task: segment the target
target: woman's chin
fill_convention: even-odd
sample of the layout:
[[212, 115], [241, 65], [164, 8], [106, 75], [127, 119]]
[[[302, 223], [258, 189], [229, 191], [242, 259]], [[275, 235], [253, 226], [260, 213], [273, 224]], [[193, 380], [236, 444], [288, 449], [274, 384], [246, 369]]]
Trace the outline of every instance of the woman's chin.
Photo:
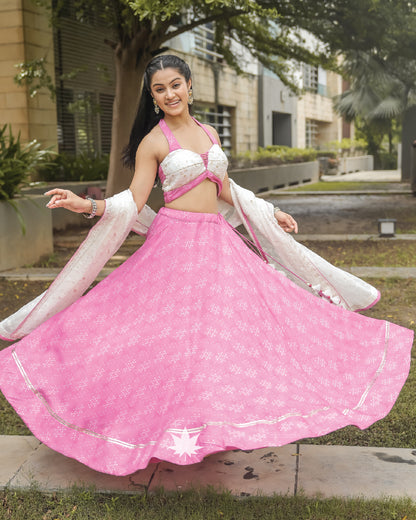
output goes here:
[[166, 106], [164, 107], [164, 111], [165, 115], [170, 115], [175, 116], [180, 115], [184, 112], [187, 107], [184, 107], [183, 103], [179, 103], [176, 105], [170, 106]]

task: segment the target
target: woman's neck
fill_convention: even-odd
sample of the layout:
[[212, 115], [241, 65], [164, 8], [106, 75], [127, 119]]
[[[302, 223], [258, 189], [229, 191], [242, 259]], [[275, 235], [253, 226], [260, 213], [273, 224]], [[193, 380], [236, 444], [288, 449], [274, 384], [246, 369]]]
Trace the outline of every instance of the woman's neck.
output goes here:
[[194, 124], [193, 118], [192, 117], [188, 111], [187, 113], [178, 115], [176, 116], [170, 116], [165, 114], [164, 118], [170, 129], [173, 130], [173, 129], [185, 126], [190, 126]]

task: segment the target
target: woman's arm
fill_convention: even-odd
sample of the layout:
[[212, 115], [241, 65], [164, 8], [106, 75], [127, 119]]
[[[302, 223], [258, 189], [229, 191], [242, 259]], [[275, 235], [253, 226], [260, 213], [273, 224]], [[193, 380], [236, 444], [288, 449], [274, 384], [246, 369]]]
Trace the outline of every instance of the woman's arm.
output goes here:
[[[277, 208], [274, 214], [277, 221], [280, 227], [286, 232], [293, 232], [298, 233], [298, 225], [295, 219], [290, 215], [284, 212]], [[228, 174], [226, 174], [223, 181], [222, 190], [219, 198], [224, 201], [231, 205], [233, 205]], [[213, 127], [207, 125], [218, 141], [220, 143], [219, 137], [216, 131]]]
[[141, 211], [146, 203], [155, 182], [158, 166], [158, 140], [152, 131], [141, 142], [137, 150], [135, 164], [135, 170], [132, 182], [129, 187], [133, 195], [134, 200], [136, 204], [138, 212]]
[[[64, 208], [77, 213], [87, 213], [92, 214], [93, 206], [90, 200], [82, 198], [71, 191], [58, 188], [56, 188], [44, 193], [52, 197], [46, 205], [49, 209]], [[105, 200], [97, 200], [95, 202], [97, 207], [96, 216], [100, 216], [104, 213], [105, 207]]]
[[[155, 152], [155, 144], [150, 135], [145, 137], [138, 148], [136, 155], [135, 173], [130, 188], [139, 213], [147, 201], [155, 181], [158, 164]], [[51, 209], [61, 207], [77, 213], [87, 213], [91, 214], [93, 209], [91, 201], [78, 196], [71, 191], [58, 188], [56, 188], [44, 193], [52, 197], [46, 206]], [[96, 216], [102, 216], [105, 210], [105, 199], [95, 201], [97, 207]]]

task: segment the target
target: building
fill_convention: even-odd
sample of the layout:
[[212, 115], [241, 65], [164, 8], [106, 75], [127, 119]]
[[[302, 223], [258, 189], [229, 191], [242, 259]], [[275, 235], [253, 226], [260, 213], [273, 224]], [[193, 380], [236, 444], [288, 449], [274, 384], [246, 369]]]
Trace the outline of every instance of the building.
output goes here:
[[[104, 154], [110, 152], [112, 112], [115, 86], [115, 75], [112, 49], [105, 42], [109, 30], [98, 20], [88, 19], [81, 23], [75, 19], [71, 1], [65, 2], [59, 26], [55, 29], [51, 28], [47, 14], [30, 0], [10, 0], [0, 4], [0, 124], [11, 123], [14, 133], [20, 132], [24, 140], [36, 139], [46, 146], [70, 153]], [[331, 96], [341, 92], [342, 82], [339, 76], [318, 68], [303, 66], [302, 77], [306, 93], [300, 98], [293, 95], [274, 74], [260, 66], [245, 49], [233, 43], [233, 52], [237, 54], [245, 74], [238, 76], [215, 50], [213, 25], [207, 24], [170, 41], [171, 52], [179, 54], [190, 64], [193, 74], [194, 112], [199, 119], [214, 126], [220, 135], [224, 149], [229, 155], [254, 150], [259, 146], [278, 144], [296, 147], [321, 146], [326, 142], [343, 138], [346, 132], [341, 119], [333, 113]], [[28, 86], [19, 86], [13, 81], [17, 71], [16, 64], [36, 60], [55, 85], [56, 97], [53, 101], [45, 88], [32, 98]]]
[[303, 148], [307, 147], [322, 148], [330, 141], [339, 141], [344, 138], [351, 137], [351, 126], [334, 112], [332, 98], [342, 93], [345, 88], [342, 78], [336, 74], [318, 67], [303, 65], [300, 74], [300, 86], [306, 91], [300, 96], [294, 95], [275, 74], [259, 65], [259, 146], [280, 145]]
[[31, 97], [28, 88], [19, 86], [13, 81], [17, 71], [16, 64], [46, 58], [46, 71], [53, 79], [54, 75], [53, 32], [49, 25], [47, 16], [37, 8], [31, 0], [9, 0], [0, 4], [0, 125], [11, 123], [14, 135], [20, 132], [23, 140], [29, 140], [36, 139], [46, 146], [57, 146], [57, 113], [55, 101], [51, 100], [48, 92], [40, 91], [38, 95]]
[[[75, 153], [101, 154], [110, 152], [112, 109], [115, 88], [112, 49], [104, 43], [109, 31], [96, 20], [90, 20], [88, 25], [77, 22], [71, 9], [71, 2], [66, 3], [59, 26], [54, 31], [50, 26], [47, 14], [29, 0], [11, 0], [0, 4], [0, 124], [11, 123], [14, 134], [20, 132], [23, 140], [37, 139], [45, 146], [51, 146], [60, 151]], [[195, 114], [203, 121], [210, 123], [219, 131], [225, 151], [230, 154], [256, 149], [258, 144], [257, 125], [257, 80], [256, 67], [248, 66], [244, 76], [239, 76], [230, 68], [223, 63], [222, 57], [213, 50], [213, 29], [208, 24], [171, 42], [172, 52], [180, 55], [190, 64], [194, 79]], [[34, 60], [43, 60], [42, 66], [55, 84], [57, 97], [53, 101], [46, 89], [42, 89], [32, 98], [28, 87], [16, 85], [14, 78], [18, 71], [17, 64]]]

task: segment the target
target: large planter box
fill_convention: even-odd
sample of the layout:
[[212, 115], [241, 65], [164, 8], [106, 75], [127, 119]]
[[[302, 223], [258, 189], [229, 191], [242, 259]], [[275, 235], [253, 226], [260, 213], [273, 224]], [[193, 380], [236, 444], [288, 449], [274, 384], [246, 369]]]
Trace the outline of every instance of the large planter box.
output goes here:
[[340, 175], [353, 172], [360, 171], [374, 171], [374, 159], [372, 155], [363, 155], [365, 156], [360, 156], [340, 157], [337, 164], [335, 168], [334, 167], [330, 168], [329, 161], [329, 157], [320, 157], [320, 167], [322, 175]]
[[6, 201], [0, 201], [0, 271], [6, 270], [32, 264], [38, 261], [40, 258], [50, 256], [53, 252], [52, 218], [51, 211], [45, 206], [49, 198], [44, 196], [37, 195], [33, 195], [22, 198], [14, 199], [13, 202], [17, 207], [21, 215], [26, 228], [25, 234], [23, 234], [21, 224], [14, 208]]
[[319, 161], [312, 161], [309, 162], [268, 166], [251, 168], [247, 169], [231, 170], [229, 173], [229, 177], [242, 187], [249, 189], [255, 193], [301, 184], [308, 182], [317, 182], [319, 179]]
[[348, 157], [341, 157], [339, 160], [338, 173], [342, 174], [359, 171], [374, 171], [374, 159], [372, 155], [364, 155], [366, 156]]
[[[86, 181], [84, 182], [71, 182], [49, 183], [43, 183], [38, 186], [31, 187], [23, 190], [23, 193], [28, 194], [42, 194], [47, 191], [56, 187], [73, 191], [76, 195], [84, 194], [88, 194], [97, 199], [103, 198], [103, 194], [105, 191], [106, 181]], [[96, 222], [93, 220], [86, 219], [80, 214], [71, 212], [63, 208], [56, 208], [51, 211], [52, 215], [52, 224], [54, 232], [64, 230], [69, 227], [90, 227]], [[98, 193], [88, 193], [91, 189]], [[101, 191], [101, 196], [95, 196]]]

